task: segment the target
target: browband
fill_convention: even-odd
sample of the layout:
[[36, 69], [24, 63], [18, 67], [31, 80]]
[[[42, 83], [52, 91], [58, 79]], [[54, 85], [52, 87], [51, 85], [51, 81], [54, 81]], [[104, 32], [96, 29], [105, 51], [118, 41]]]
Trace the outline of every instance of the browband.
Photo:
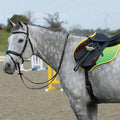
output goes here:
[[19, 31], [17, 32], [12, 32], [12, 34], [22, 33], [23, 34], [28, 35], [28, 34], [24, 32]]

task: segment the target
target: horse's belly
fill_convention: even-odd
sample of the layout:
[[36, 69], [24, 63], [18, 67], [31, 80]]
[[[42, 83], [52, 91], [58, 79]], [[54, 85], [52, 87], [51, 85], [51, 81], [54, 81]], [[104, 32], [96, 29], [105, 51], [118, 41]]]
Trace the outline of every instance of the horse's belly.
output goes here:
[[98, 67], [97, 69], [90, 73], [90, 80], [92, 84], [93, 90], [95, 95], [98, 99], [100, 102], [105, 103], [119, 103], [120, 101], [120, 71], [119, 73], [120, 69], [119, 71], [120, 68], [118, 63], [115, 67], [112, 63], [111, 61], [111, 63]]
[[102, 103], [120, 103], [120, 90], [119, 92], [111, 88], [112, 89], [106, 88], [104, 89], [100, 87], [96, 90], [96, 88], [95, 90], [93, 86], [93, 92], [97, 99]]

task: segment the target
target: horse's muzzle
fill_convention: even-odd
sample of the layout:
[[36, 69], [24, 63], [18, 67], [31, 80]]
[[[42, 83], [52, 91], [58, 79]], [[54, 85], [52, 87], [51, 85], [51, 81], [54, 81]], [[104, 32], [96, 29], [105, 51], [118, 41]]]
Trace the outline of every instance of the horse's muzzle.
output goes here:
[[15, 72], [15, 66], [16, 65], [12, 64], [9, 63], [3, 62], [3, 69], [5, 73], [12, 74]]

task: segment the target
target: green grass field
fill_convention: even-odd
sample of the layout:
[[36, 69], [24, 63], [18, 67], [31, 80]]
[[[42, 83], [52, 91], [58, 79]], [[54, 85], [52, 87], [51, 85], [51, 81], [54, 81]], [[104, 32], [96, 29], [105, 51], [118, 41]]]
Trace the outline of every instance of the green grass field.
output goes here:
[[8, 37], [9, 37], [11, 33], [10, 33], [5, 30], [1, 30], [0, 33], [0, 52], [5, 52], [8, 48]]

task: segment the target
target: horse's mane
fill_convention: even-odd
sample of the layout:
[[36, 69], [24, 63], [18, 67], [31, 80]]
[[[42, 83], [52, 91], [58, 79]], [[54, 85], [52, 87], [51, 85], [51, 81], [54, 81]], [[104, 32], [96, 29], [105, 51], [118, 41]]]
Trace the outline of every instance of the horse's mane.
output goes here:
[[55, 32], [60, 32], [61, 33], [62, 32], [64, 34], [69, 33], [65, 30], [57, 29], [51, 28], [47, 28], [49, 27], [39, 25], [31, 24], [27, 24], [27, 25], [39, 27], [44, 29], [49, 30]]
[[[65, 30], [56, 29], [52, 28], [48, 28], [48, 27], [34, 24], [29, 24], [22, 22], [26, 25], [33, 26], [41, 28], [54, 32], [56, 32], [64, 34], [68, 34], [69, 33]], [[20, 29], [20, 25], [18, 24], [15, 25], [17, 26], [14, 26], [12, 31], [16, 31]], [[80, 36], [82, 35], [77, 35], [74, 33], [70, 33], [71, 35]], [[87, 36], [86, 35], [86, 37], [87, 37]]]

